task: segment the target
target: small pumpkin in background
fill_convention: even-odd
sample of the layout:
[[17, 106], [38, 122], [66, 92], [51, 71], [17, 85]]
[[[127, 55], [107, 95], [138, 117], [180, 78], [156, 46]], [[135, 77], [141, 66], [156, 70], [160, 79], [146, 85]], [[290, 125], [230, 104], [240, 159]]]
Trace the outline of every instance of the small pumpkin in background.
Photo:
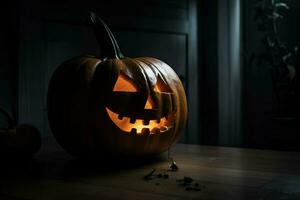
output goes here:
[[50, 127], [59, 144], [68, 152], [73, 155], [95, 155], [140, 156], [160, 153], [168, 149], [178, 138], [185, 125], [187, 117], [187, 103], [184, 88], [178, 76], [169, 65], [157, 59], [148, 57], [132, 58], [124, 57], [113, 35], [105, 23], [95, 14], [91, 12], [91, 21], [100, 46], [101, 52], [99, 56], [80, 56], [67, 61], [57, 68], [52, 77], [49, 84], [47, 103], [48, 107], [48, 116]]
[[24, 158], [33, 156], [40, 148], [41, 144], [41, 138], [38, 129], [31, 125], [27, 124], [23, 124], [17, 125], [14, 119], [10, 115], [7, 111], [0, 107], [0, 113], [6, 118], [7, 122], [7, 127], [3, 128], [4, 127], [0, 128], [0, 153], [1, 157], [5, 157], [11, 159], [20, 158]]

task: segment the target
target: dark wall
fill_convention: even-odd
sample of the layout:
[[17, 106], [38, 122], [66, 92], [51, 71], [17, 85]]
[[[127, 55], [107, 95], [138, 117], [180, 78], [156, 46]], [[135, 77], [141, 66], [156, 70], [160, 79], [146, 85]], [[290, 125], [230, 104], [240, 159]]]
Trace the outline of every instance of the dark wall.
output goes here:
[[199, 36], [200, 40], [199, 57], [201, 60], [201, 74], [200, 95], [202, 112], [203, 132], [202, 136], [204, 144], [220, 145], [227, 146], [242, 146], [242, 139], [243, 133], [241, 129], [242, 120], [241, 117], [241, 90], [242, 80], [241, 49], [241, 1], [235, 0], [215, 0], [211, 1], [201, 1], [199, 19]]
[[200, 2], [198, 6], [199, 10], [198, 18], [199, 34], [199, 49], [198, 56], [201, 68], [200, 69], [200, 85], [201, 111], [202, 131], [201, 138], [203, 144], [216, 145], [218, 144], [218, 38], [218, 8], [217, 10], [218, 0], [205, 0]]
[[178, 74], [182, 78], [187, 92], [190, 112], [186, 134], [182, 137], [181, 141], [191, 143], [200, 143], [198, 108], [198, 80], [197, 47], [197, 5], [195, 0], [173, 0], [161, 1], [157, 0], [141, 1], [134, 0], [122, 1], [97, 1], [89, 0], [84, 3], [71, 1], [42, 1], [33, 0], [20, 3], [20, 40], [19, 91], [19, 117], [20, 121], [34, 124], [39, 128], [44, 136], [50, 135], [47, 119], [46, 98], [48, 83], [53, 72], [60, 63], [75, 56], [83, 54], [90, 54], [97, 55], [98, 47], [94, 35], [87, 22], [88, 10], [91, 9], [100, 15], [111, 28], [117, 39], [124, 54], [129, 57], [146, 56], [156, 57], [168, 63]]
[[[17, 111], [17, 90], [16, 90], [18, 82], [18, 71], [17, 73], [18, 63], [18, 19], [17, 17], [18, 5], [17, 1], [11, 1], [1, 6], [0, 11], [0, 22], [1, 26], [0, 37], [0, 57], [1, 61], [0, 68], [0, 106], [12, 114], [16, 117]], [[0, 115], [0, 124], [6, 125], [6, 120]]]

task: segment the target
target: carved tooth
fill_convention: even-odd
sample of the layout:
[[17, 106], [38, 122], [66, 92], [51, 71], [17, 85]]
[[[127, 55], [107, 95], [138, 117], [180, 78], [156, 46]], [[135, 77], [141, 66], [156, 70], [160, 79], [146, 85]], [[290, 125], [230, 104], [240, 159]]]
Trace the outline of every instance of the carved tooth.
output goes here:
[[149, 128], [143, 128], [141, 132], [143, 135], [148, 134], [150, 134], [150, 132]]
[[119, 114], [118, 117], [119, 120], [122, 120], [123, 119], [123, 115]]
[[143, 120], [143, 125], [149, 125], [150, 120]]
[[133, 134], [137, 134], [137, 129], [136, 128], [132, 128], [131, 133]]
[[134, 124], [136, 121], [136, 119], [134, 118], [130, 118], [130, 123]]

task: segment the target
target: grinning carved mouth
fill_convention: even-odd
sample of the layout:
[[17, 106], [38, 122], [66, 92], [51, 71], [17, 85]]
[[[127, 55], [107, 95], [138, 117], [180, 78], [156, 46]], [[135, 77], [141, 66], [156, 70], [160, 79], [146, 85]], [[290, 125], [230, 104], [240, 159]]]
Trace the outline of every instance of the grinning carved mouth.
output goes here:
[[119, 114], [115, 113], [108, 108], [106, 106], [106, 110], [110, 118], [118, 128], [120, 128], [123, 132], [141, 135], [148, 134], [155, 134], [164, 133], [172, 129], [174, 120], [175, 113], [170, 113], [167, 117], [163, 117], [157, 120], [150, 120], [136, 119], [132, 119], [128, 117], [121, 117]]

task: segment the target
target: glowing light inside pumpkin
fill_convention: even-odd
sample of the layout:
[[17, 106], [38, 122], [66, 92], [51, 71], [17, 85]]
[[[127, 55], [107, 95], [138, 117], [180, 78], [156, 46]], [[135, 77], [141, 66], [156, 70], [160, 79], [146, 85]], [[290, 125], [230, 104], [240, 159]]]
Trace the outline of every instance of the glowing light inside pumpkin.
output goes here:
[[174, 115], [173, 113], [168, 116], [168, 120], [165, 116], [159, 120], [148, 120], [150, 121], [145, 123], [145, 120], [140, 119], [136, 119], [134, 123], [131, 123], [129, 117], [124, 117], [121, 119], [118, 118], [119, 115], [110, 110], [111, 109], [106, 108], [106, 110], [111, 119], [114, 123], [117, 126], [124, 132], [130, 133], [136, 131], [136, 134], [140, 134], [140, 135], [149, 133], [150, 134], [154, 134], [163, 133], [167, 131], [172, 128], [172, 124], [174, 119]]
[[164, 82], [159, 76], [157, 79], [156, 85], [155, 85], [153, 90], [157, 92], [163, 93], [166, 92], [171, 93], [172, 91], [169, 86], [165, 83]]
[[[172, 113], [167, 116], [157, 120], [131, 119], [128, 117], [120, 117], [120, 115], [112, 111], [108, 108], [105, 108], [110, 118], [118, 128], [120, 128], [123, 132], [136, 134], [140, 135], [147, 134], [155, 134], [162, 133], [166, 132], [172, 128], [175, 118], [175, 113]], [[121, 72], [113, 88], [113, 92], [138, 92], [138, 88], [132, 80], [128, 77]], [[169, 87], [164, 82], [159, 76], [157, 82], [153, 89], [154, 91], [163, 93], [171, 91]], [[147, 110], [154, 109], [154, 102], [151, 96], [149, 95], [145, 104], [144, 109]]]
[[128, 78], [123, 74], [121, 73], [118, 77], [118, 78], [115, 85], [113, 89], [114, 92], [136, 92], [138, 91], [138, 87]]
[[155, 85], [153, 90], [157, 92], [161, 92], [161, 91], [157, 84]]
[[152, 96], [148, 96], [148, 98], [145, 105], [144, 109], [153, 109], [154, 107], [154, 103], [151, 97]]

